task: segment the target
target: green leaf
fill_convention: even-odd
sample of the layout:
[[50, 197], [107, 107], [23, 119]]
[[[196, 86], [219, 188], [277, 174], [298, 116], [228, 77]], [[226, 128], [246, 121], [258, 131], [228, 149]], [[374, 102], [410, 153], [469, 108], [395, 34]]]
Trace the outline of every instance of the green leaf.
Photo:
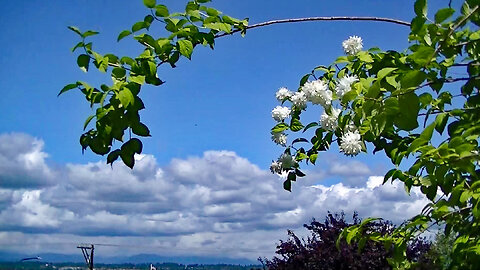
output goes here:
[[204, 24], [204, 27], [215, 30], [219, 31], [223, 31], [230, 34], [232, 27], [230, 24], [218, 22], [212, 22], [214, 23], [210, 23]]
[[89, 67], [90, 58], [89, 56], [85, 54], [80, 54], [77, 59], [77, 63], [81, 70], [85, 72], [87, 72]]
[[120, 155], [121, 158], [125, 165], [126, 165], [130, 168], [133, 169], [135, 162], [134, 157], [134, 153], [124, 153], [122, 150], [122, 153]]
[[346, 239], [347, 244], [349, 244], [350, 246], [352, 239], [353, 241], [353, 239], [357, 234], [360, 228], [361, 227], [356, 227], [354, 228], [349, 230], [347, 234]]
[[296, 143], [303, 142], [308, 142], [308, 140], [304, 138], [298, 138], [292, 141], [292, 145]]
[[300, 86], [302, 86], [307, 82], [309, 78], [312, 74], [311, 73], [307, 73], [309, 74], [305, 74], [301, 79], [300, 82]]
[[271, 132], [275, 133], [279, 133], [289, 128], [285, 123], [280, 123], [278, 124], [271, 129]]
[[100, 33], [98, 32], [89, 30], [85, 32], [81, 35], [83, 38], [87, 38], [85, 37], [96, 35]]
[[191, 57], [193, 50], [193, 46], [192, 42], [188, 40], [182, 39], [183, 40], [178, 40], [177, 42], [179, 49], [179, 51], [181, 54], [189, 59], [191, 59]]
[[214, 17], [218, 16], [218, 15], [222, 13], [217, 10], [213, 8], [210, 8], [210, 7], [206, 9], [208, 15]]
[[158, 5], [154, 8], [156, 9], [155, 14], [156, 16], [163, 17], [167, 17], [169, 16], [169, 12], [168, 8], [164, 5]]
[[418, 16], [418, 17], [413, 18], [413, 20], [411, 22], [411, 27], [410, 27], [413, 34], [415, 34], [419, 32], [422, 28], [424, 25], [426, 21], [426, 19], [427, 18]]
[[435, 49], [429, 46], [420, 46], [413, 54], [408, 57], [410, 59], [419, 65], [423, 66], [427, 64], [431, 60], [434, 55]]
[[283, 184], [284, 189], [291, 192], [291, 181], [289, 180], [285, 180]]
[[319, 125], [318, 122], [312, 122], [308, 124], [303, 130], [303, 132], [304, 132], [311, 128], [312, 127], [318, 126]]
[[300, 121], [298, 119], [294, 118], [291, 120], [290, 129], [295, 132], [298, 131], [302, 130], [304, 127]]
[[318, 156], [318, 154], [311, 154], [309, 157], [310, 162], [313, 164], [315, 164], [316, 160]]
[[412, 153], [417, 151], [420, 147], [426, 145], [428, 141], [420, 137], [416, 139], [408, 146], [407, 153]]
[[118, 35], [117, 42], [124, 38], [125, 37], [130, 35], [131, 33], [132, 35], [132, 32], [128, 30], [125, 30], [123, 31]]
[[82, 36], [82, 34], [80, 30], [78, 30], [80, 29], [74, 26], [68, 26], [68, 30], [69, 29], [74, 32], [78, 34], [80, 36]]
[[398, 99], [399, 103], [399, 111], [394, 120], [397, 127], [403, 130], [408, 131], [412, 130], [418, 127], [418, 121], [417, 123], [418, 113], [420, 108], [418, 96], [415, 93], [411, 92], [406, 94], [400, 95]]
[[447, 19], [454, 14], [455, 10], [451, 8], [443, 8], [445, 9], [440, 9], [435, 15], [435, 23], [441, 23]]
[[138, 84], [141, 85], [145, 83], [145, 76], [137, 75], [139, 76], [131, 76], [129, 77], [130, 81]]
[[64, 93], [72, 89], [76, 88], [80, 85], [78, 82], [73, 84], [69, 84], [65, 86], [64, 86], [57, 96], [59, 96]]
[[140, 122], [132, 126], [132, 132], [137, 135], [139, 136], [143, 136], [145, 137], [150, 136], [150, 132], [147, 126]]
[[426, 109], [431, 103], [433, 99], [431, 94], [429, 93], [423, 93], [419, 96], [419, 100], [420, 102], [421, 108]]
[[378, 80], [380, 80], [395, 70], [397, 70], [397, 68], [387, 67], [388, 68], [384, 68], [378, 71], [377, 76]]
[[398, 99], [394, 97], [390, 97], [385, 100], [383, 109], [384, 109], [386, 114], [390, 116], [395, 116], [398, 112], [400, 110], [399, 105]]
[[154, 0], [143, 0], [144, 5], [148, 8], [154, 8], [156, 4], [156, 1]]
[[123, 144], [121, 148], [122, 152], [127, 153], [134, 153], [141, 154], [141, 153], [143, 149], [143, 145], [142, 143], [139, 139], [135, 138], [130, 139], [130, 140]]
[[434, 128], [435, 128], [435, 122], [434, 122], [430, 124], [421, 132], [420, 138], [421, 138], [427, 141], [430, 141], [432, 137]]
[[298, 169], [295, 169], [295, 174], [299, 177], [303, 177], [307, 175]]
[[96, 115], [90, 115], [86, 120], [84, 124], [84, 129], [83, 127], [84, 131], [90, 122], [95, 116]]
[[358, 58], [362, 61], [367, 63], [371, 63], [374, 62], [374, 61], [371, 55], [366, 51], [362, 51], [358, 53]]
[[113, 162], [117, 160], [121, 153], [122, 152], [118, 149], [113, 151], [107, 156], [107, 164], [112, 164], [113, 166]]
[[288, 173], [287, 180], [292, 181], [296, 181], [296, 176], [295, 172], [291, 171]]
[[[390, 179], [397, 170], [398, 169], [392, 169], [390, 170], [386, 173], [384, 177], [383, 184], [385, 184], [389, 179], [390, 181]], [[393, 178], [392, 181], [394, 180]]]
[[442, 134], [448, 121], [448, 119], [449, 117], [447, 113], [442, 113], [438, 114], [435, 120], [435, 130], [440, 134]]
[[86, 45], [82, 42], [78, 42], [71, 50], [73, 52], [77, 49], [84, 46]]
[[123, 88], [122, 90], [118, 92], [117, 96], [121, 103], [124, 108], [126, 108], [129, 106], [127, 105], [133, 104], [134, 100], [134, 97], [130, 90], [127, 88]]
[[112, 74], [115, 79], [120, 80], [124, 79], [126, 76], [126, 70], [123, 68], [116, 67], [112, 70]]
[[132, 32], [136, 32], [142, 29], [147, 27], [147, 24], [143, 21], [138, 21], [140, 22], [136, 22], [132, 27]]
[[417, 87], [426, 79], [427, 75], [423, 71], [419, 70], [411, 70], [406, 73], [403, 77], [400, 82], [403, 89], [414, 88], [412, 87]]
[[427, 1], [425, 0], [416, 0], [414, 4], [414, 10], [416, 15], [419, 16], [424, 16], [424, 18], [427, 14]]

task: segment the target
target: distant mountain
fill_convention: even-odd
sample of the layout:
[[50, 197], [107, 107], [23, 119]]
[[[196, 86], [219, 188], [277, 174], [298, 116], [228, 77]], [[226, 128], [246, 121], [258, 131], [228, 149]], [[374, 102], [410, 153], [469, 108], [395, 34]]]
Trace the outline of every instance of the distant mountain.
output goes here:
[[[102, 256], [95, 253], [94, 258], [94, 263], [114, 264], [129, 263], [137, 264], [144, 263], [158, 263], [169, 262], [183, 264], [225, 264], [248, 265], [255, 265], [259, 263], [254, 260], [223, 257], [211, 257], [189, 256], [162, 256], [154, 254], [139, 254], [131, 256], [114, 256], [110, 257], [106, 256]], [[38, 256], [42, 258], [42, 261], [56, 263], [66, 262], [79, 263], [85, 262], [83, 256], [80, 250], [79, 250], [78, 254], [61, 254], [53, 253], [31, 254], [25, 254], [0, 251], [0, 262], [15, 262], [19, 261], [23, 258]]]

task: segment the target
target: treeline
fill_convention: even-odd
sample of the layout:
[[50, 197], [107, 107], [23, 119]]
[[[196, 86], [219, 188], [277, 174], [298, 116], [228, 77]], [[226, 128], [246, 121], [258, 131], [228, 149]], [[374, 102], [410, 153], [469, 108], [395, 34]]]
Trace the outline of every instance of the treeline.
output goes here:
[[[87, 269], [84, 263], [54, 263], [54, 264], [43, 262], [0, 262], [0, 270], [82, 270]], [[253, 265], [247, 266], [238, 265], [218, 264], [214, 265], [192, 264], [187, 265], [174, 263], [163, 263], [154, 265], [157, 270], [183, 270], [187, 269], [192, 270], [243, 270], [260, 269], [261, 267]], [[100, 270], [121, 269], [125, 270], [150, 269], [150, 264], [95, 264], [95, 269]]]

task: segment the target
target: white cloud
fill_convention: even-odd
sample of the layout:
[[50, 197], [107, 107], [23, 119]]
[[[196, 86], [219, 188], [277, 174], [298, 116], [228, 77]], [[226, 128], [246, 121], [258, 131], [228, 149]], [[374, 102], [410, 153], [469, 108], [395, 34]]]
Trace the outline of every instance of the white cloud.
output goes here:
[[7, 134], [0, 134], [0, 187], [9, 188], [18, 188], [27, 187], [32, 188], [46, 186], [51, 184], [55, 176], [52, 170], [48, 166], [44, 160], [49, 156], [43, 150], [44, 142], [29, 135], [21, 133], [11, 133]]
[[[399, 182], [381, 184], [383, 177], [372, 176], [369, 166], [357, 161], [343, 162], [329, 161], [329, 169], [307, 172], [308, 176], [295, 182], [291, 193], [283, 191], [282, 180], [230, 151], [206, 151], [203, 156], [184, 159], [173, 159], [170, 164], [160, 167], [152, 155], [137, 156], [135, 169], [131, 170], [118, 162], [112, 167], [102, 162], [82, 164], [68, 164], [59, 170], [48, 167], [45, 161], [47, 154], [41, 151], [44, 143], [27, 135], [8, 134], [0, 136], [0, 158], [12, 157], [17, 161], [4, 164], [0, 173], [3, 177], [8, 171], [9, 179], [18, 179], [35, 171], [36, 175], [47, 176], [48, 185], [41, 186], [44, 177], [36, 178], [35, 184], [10, 185], [0, 190], [0, 228], [7, 232], [0, 233], [0, 245], [5, 246], [14, 241], [24, 239], [29, 234], [29, 243], [45, 244], [45, 231], [59, 242], [85, 242], [148, 245], [164, 245], [172, 253], [190, 253], [194, 249], [200, 255], [215, 255], [220, 250], [226, 255], [255, 259], [259, 256], [271, 256], [279, 239], [286, 239], [286, 229], [299, 229], [313, 217], [321, 220], [328, 211], [334, 212], [344, 210], [347, 216], [357, 210], [361, 217], [376, 216], [400, 222], [421, 210], [427, 201], [415, 189], [409, 197]], [[313, 184], [331, 176], [356, 177], [362, 180], [354, 185], [348, 182], [329, 185]], [[5, 145], [15, 144], [19, 146], [18, 153]], [[133, 252], [148, 252], [148, 248], [144, 248]]]

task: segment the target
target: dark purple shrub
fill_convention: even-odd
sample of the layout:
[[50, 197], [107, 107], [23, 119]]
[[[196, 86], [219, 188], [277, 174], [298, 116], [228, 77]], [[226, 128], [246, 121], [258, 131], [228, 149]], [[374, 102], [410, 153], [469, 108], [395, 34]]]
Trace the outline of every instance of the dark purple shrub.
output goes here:
[[[272, 259], [259, 259], [264, 266], [271, 270], [281, 270], [322, 269], [340, 270], [347, 269], [351, 270], [370, 269], [391, 269], [387, 260], [391, 255], [391, 251], [386, 249], [382, 243], [367, 241], [362, 249], [359, 252], [358, 243], [347, 244], [344, 239], [337, 250], [336, 243], [338, 237], [344, 228], [361, 223], [357, 213], [353, 213], [353, 219], [352, 223], [347, 223], [343, 212], [333, 214], [329, 212], [324, 223], [319, 222], [314, 219], [311, 223], [303, 225], [312, 233], [307, 239], [299, 239], [292, 231], [288, 231], [289, 239], [286, 241], [281, 241], [277, 247], [276, 256]], [[430, 248], [430, 243], [421, 238], [411, 242], [408, 248], [407, 255], [411, 261], [420, 262], [417, 269], [432, 269], [428, 261], [423, 257]], [[377, 232], [383, 235], [387, 233], [392, 232], [395, 227], [390, 221], [379, 220], [370, 223], [367, 228], [366, 232]]]

